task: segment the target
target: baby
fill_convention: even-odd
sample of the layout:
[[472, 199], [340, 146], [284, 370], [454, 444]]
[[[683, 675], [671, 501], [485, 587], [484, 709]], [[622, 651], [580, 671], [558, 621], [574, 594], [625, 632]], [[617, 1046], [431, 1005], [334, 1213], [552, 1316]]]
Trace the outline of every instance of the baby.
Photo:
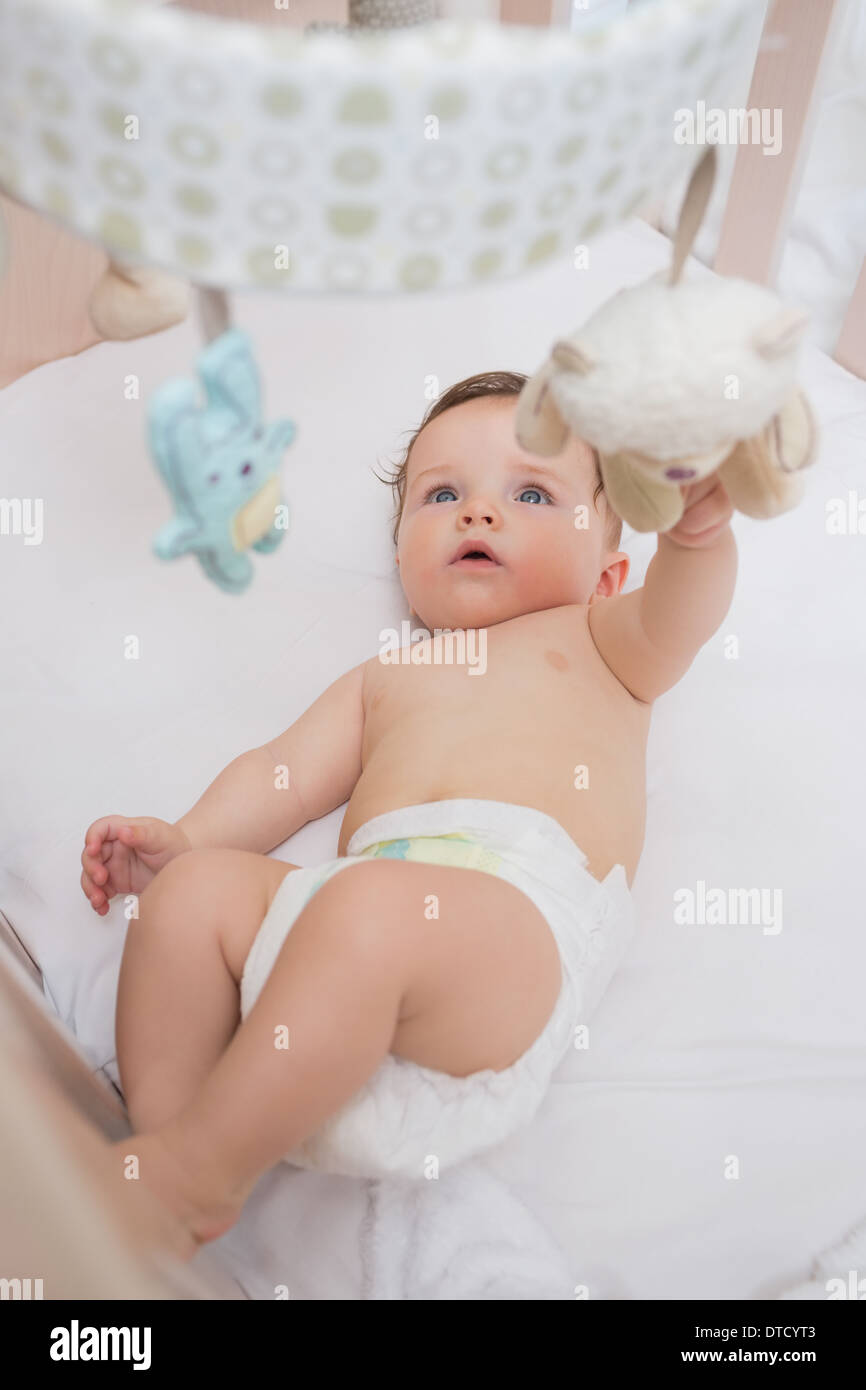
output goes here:
[[[178, 823], [113, 815], [94, 822], [84, 838], [82, 888], [100, 915], [116, 893], [140, 893], [137, 918], [130, 921], [119, 979], [116, 1033], [118, 1066], [134, 1136], [114, 1145], [118, 1163], [153, 1189], [180, 1219], [186, 1255], [230, 1228], [259, 1177], [279, 1161], [355, 1176], [425, 1178], [497, 1143], [532, 1120], [568, 1047], [585, 1046], [586, 1023], [634, 934], [630, 887], [643, 844], [645, 750], [652, 702], [677, 682], [727, 613], [737, 572], [730, 503], [715, 477], [684, 488], [685, 513], [675, 528], [660, 536], [642, 588], [623, 595], [630, 560], [618, 547], [622, 524], [606, 505], [593, 449], [573, 437], [556, 458], [531, 456], [515, 442], [515, 410], [525, 376], [497, 371], [452, 386], [429, 410], [394, 477], [396, 563], [412, 617], [428, 632], [401, 651], [383, 650], [337, 679], [285, 733], [233, 760]], [[335, 861], [303, 869], [266, 856], [297, 830], [347, 802]], [[470, 665], [456, 638], [484, 639], [484, 662]]]

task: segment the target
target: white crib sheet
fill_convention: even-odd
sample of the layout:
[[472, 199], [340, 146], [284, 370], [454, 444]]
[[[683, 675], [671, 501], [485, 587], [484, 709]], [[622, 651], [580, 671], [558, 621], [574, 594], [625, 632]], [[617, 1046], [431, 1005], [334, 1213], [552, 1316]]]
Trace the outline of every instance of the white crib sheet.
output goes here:
[[[590, 1050], [569, 1056], [535, 1124], [480, 1164], [473, 1178], [506, 1196], [538, 1233], [538, 1261], [519, 1255], [516, 1215], [509, 1284], [487, 1282], [478, 1259], [485, 1226], [455, 1237], [439, 1274], [382, 1275], [382, 1263], [412, 1216], [383, 1215], [391, 1194], [344, 1179], [279, 1167], [262, 1179], [239, 1224], [217, 1247], [227, 1266], [257, 1299], [288, 1282], [292, 1297], [571, 1297], [580, 1283], [596, 1298], [768, 1298], [807, 1275], [809, 1259], [866, 1214], [863, 987], [866, 953], [860, 872], [864, 752], [861, 710], [866, 651], [862, 610], [866, 536], [827, 534], [825, 503], [860, 486], [866, 438], [866, 385], [809, 348], [803, 378], [823, 428], [821, 455], [799, 510], [771, 524], [735, 519], [741, 559], [737, 595], [727, 620], [679, 686], [656, 704], [648, 757], [648, 831], [634, 890], [643, 931], [592, 1025]], [[113, 1006], [125, 924], [119, 899], [105, 920], [95, 916], [78, 888], [83, 830], [108, 812], [177, 818], [234, 755], [279, 733], [341, 672], [379, 649], [379, 632], [409, 615], [392, 568], [389, 491], [370, 471], [403, 444], [425, 408], [424, 383], [434, 374], [442, 387], [480, 369], [534, 370], [553, 337], [572, 328], [622, 284], [637, 282], [668, 262], [668, 241], [636, 220], [594, 245], [590, 271], [548, 267], [515, 284], [428, 299], [235, 299], [236, 321], [255, 336], [271, 415], [292, 415], [299, 431], [283, 470], [294, 528], [281, 552], [254, 559], [257, 579], [244, 597], [227, 596], [208, 583], [192, 558], [165, 565], [150, 556], [151, 537], [169, 514], [168, 499], [144, 449], [144, 402], [124, 398], [128, 375], [138, 375], [143, 398], [169, 374], [186, 373], [200, 344], [192, 323], [138, 343], [104, 344], [31, 373], [0, 395], [4, 494], [44, 499], [44, 543], [0, 537], [5, 599], [0, 903], [42, 965], [50, 997], [95, 1066], [114, 1067]], [[673, 892], [697, 885], [781, 888], [784, 928], [674, 926]], [[280, 847], [277, 857], [307, 865], [334, 854], [341, 812], [332, 813]], [[377, 1270], [364, 1265], [359, 1232], [376, 1202], [381, 1235]], [[631, 536], [632, 584], [641, 582], [655, 538]], [[124, 637], [140, 637], [140, 660], [124, 660]], [[447, 1235], [429, 1199], [425, 1230]], [[739, 638], [739, 659], [725, 658], [725, 637]]]

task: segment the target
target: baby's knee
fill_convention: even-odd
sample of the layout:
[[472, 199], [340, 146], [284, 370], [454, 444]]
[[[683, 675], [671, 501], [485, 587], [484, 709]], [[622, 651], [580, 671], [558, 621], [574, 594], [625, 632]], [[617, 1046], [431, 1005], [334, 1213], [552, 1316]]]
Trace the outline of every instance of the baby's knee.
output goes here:
[[225, 870], [219, 861], [226, 851], [216, 849], [196, 849], [177, 856], [166, 864], [144, 889], [139, 898], [139, 916], [143, 911], [151, 912], [161, 903], [193, 900], [200, 900]]
[[164, 890], [170, 884], [176, 885], [184, 882], [193, 877], [199, 876], [208, 865], [212, 866], [214, 857], [220, 855], [222, 851], [207, 849], [193, 849], [176, 856], [167, 863], [155, 876], [147, 886], [144, 892], [151, 892], [151, 896], [155, 895], [152, 890], [158, 887]]
[[256, 853], [228, 848], [209, 848], [189, 851], [169, 862], [143, 893], [141, 903], [152, 918], [156, 912], [174, 919], [181, 914], [188, 931], [200, 922], [219, 928], [226, 923], [231, 930], [246, 934], [251, 923], [261, 923], [277, 890], [286, 874], [295, 867]]

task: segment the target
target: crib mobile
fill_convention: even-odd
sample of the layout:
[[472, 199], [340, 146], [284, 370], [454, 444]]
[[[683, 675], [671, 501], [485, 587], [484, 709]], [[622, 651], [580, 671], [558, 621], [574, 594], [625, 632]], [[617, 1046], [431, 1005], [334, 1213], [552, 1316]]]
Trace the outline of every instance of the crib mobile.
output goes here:
[[[91, 297], [90, 316], [104, 339], [131, 339], [164, 330], [188, 317], [192, 288], [205, 345], [194, 364], [205, 398], [190, 378], [169, 379], [151, 394], [147, 411], [149, 446], [176, 513], [152, 542], [161, 560], [193, 553], [209, 579], [227, 592], [242, 592], [253, 576], [249, 550], [271, 552], [285, 536], [290, 512], [279, 487], [282, 455], [297, 433], [292, 419], [266, 423], [252, 342], [231, 321], [228, 291], [403, 294], [465, 287], [515, 277], [566, 253], [638, 211], [696, 156], [673, 137], [675, 111], [726, 105], [736, 92], [754, 46], [753, 0], [645, 0], [600, 27], [577, 31], [438, 19], [435, 0], [350, 0], [348, 26], [262, 27], [124, 0], [0, 0], [0, 190], [105, 246], [111, 263]], [[677, 459], [659, 457], [658, 439], [615, 436], [622, 403], [590, 350], [592, 324], [625, 298], [621, 291], [580, 331], [555, 343], [550, 356], [524, 389], [518, 408], [518, 440], [535, 453], [559, 452], [571, 427], [601, 446], [615, 508], [649, 528], [637, 500], [654, 493], [649, 516], [670, 525], [677, 477], [701, 476], [731, 454], [734, 441], [694, 427], [701, 392], [672, 386], [666, 425]], [[750, 301], [750, 331], [762, 319], [770, 369], [747, 402], [751, 479], [741, 496], [776, 494], [778, 502], [751, 513], [769, 515], [794, 502], [769, 474], [793, 471], [809, 459], [806, 401], [793, 388], [793, 352], [801, 319], [773, 317], [774, 297], [764, 289], [761, 307]], [[707, 156], [685, 202], [680, 230], [689, 247], [705, 204]], [[789, 449], [771, 456], [765, 432], [784, 408]]]

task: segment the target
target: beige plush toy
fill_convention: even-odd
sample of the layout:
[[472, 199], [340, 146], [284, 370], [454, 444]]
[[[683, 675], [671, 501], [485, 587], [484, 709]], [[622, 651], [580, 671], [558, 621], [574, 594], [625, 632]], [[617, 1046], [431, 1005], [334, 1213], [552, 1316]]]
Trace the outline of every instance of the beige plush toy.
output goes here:
[[618, 291], [573, 336], [556, 341], [547, 360], [525, 385], [517, 406], [517, 441], [529, 452], [549, 456], [563, 451], [570, 430], [597, 448], [607, 497], [615, 512], [637, 532], [670, 530], [685, 509], [681, 487], [717, 471], [734, 508], [753, 518], [771, 518], [794, 507], [804, 492], [799, 471], [814, 460], [816, 435], [811, 409], [796, 383], [798, 350], [808, 318], [800, 311], [785, 307], [769, 289], [743, 280], [708, 276], [684, 282], [679, 276], [708, 202], [715, 170], [715, 148], [710, 147], [693, 174], [680, 217], [670, 278], [665, 271], [634, 287]]
[[108, 267], [94, 287], [89, 301], [89, 314], [94, 327], [106, 340], [131, 340], [167, 329], [185, 319], [190, 311], [191, 293], [189, 283], [156, 267], [126, 265], [116, 258], [111, 260]]

